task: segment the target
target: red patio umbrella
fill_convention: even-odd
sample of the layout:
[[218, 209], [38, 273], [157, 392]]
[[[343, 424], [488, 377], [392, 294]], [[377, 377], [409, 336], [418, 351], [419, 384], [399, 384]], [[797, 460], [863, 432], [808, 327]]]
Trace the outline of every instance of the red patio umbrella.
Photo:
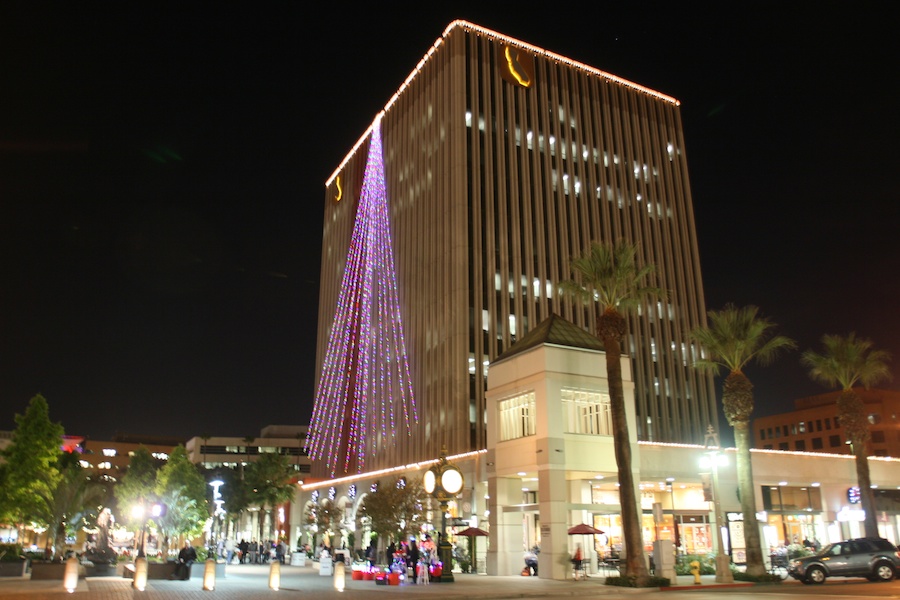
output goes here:
[[477, 546], [475, 541], [477, 537], [488, 536], [488, 532], [476, 527], [470, 527], [458, 533], [457, 535], [469, 537], [470, 541], [469, 548], [472, 561], [473, 572], [477, 574], [476, 554], [475, 551]]
[[568, 529], [568, 535], [599, 535], [605, 533], [598, 529], [597, 529], [590, 525], [582, 523], [572, 527]]

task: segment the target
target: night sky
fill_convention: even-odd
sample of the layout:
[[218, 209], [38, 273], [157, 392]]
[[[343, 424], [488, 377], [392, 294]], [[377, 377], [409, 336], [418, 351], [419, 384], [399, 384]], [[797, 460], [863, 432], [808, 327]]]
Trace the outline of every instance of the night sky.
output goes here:
[[[708, 310], [754, 303], [803, 349], [820, 348], [821, 335], [856, 333], [895, 355], [893, 390], [900, 386], [900, 121], [897, 29], [881, 2], [664, 3], [660, 2], [512, 3], [454, 2], [452, 10], [421, 3], [315, 3], [261, 0], [257, 2], [3, 2], [0, 12], [0, 430], [9, 430], [32, 396], [42, 393], [67, 433], [105, 439], [114, 434], [255, 436], [267, 424], [307, 424], [312, 406], [324, 182], [445, 27], [456, 18], [469, 20], [680, 99]], [[756, 416], [787, 410], [796, 398], [830, 391], [808, 379], [797, 350], [770, 367], [747, 369], [756, 391]]]

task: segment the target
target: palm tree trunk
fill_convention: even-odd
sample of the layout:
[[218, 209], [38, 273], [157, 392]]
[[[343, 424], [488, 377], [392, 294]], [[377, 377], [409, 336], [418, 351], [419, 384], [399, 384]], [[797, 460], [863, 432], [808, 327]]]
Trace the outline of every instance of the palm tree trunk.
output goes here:
[[644, 587], [649, 576], [643, 552], [642, 528], [633, 476], [631, 445], [625, 407], [621, 365], [621, 351], [618, 337], [608, 336], [603, 339], [606, 353], [607, 373], [610, 396], [610, 410], [613, 427], [615, 455], [617, 464], [623, 535], [625, 545], [626, 565], [625, 577], [636, 577], [638, 587]]
[[864, 527], [866, 537], [879, 537], [877, 525], [877, 513], [875, 505], [874, 494], [871, 487], [871, 481], [866, 446], [864, 443], [855, 444], [854, 442], [853, 447], [857, 477], [861, 503], [865, 514]]
[[756, 516], [756, 505], [750, 453], [750, 440], [749, 421], [734, 421], [733, 428], [737, 453], [737, 463], [736, 467], [742, 512], [743, 516], [746, 559], [746, 572], [750, 575], [759, 576], [766, 573], [761, 546], [760, 530]]

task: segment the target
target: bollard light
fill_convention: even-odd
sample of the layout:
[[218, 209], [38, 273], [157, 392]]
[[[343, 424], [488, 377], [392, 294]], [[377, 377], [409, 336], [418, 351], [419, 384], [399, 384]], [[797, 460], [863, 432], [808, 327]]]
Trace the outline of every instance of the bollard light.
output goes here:
[[275, 591], [278, 591], [280, 586], [280, 562], [276, 560], [273, 560], [270, 567], [269, 582], [268, 581], [269, 588]]
[[79, 574], [79, 565], [78, 560], [75, 556], [71, 556], [66, 560], [64, 575], [64, 587], [69, 593], [73, 593], [77, 587]]
[[343, 592], [345, 588], [345, 566], [343, 561], [337, 561], [334, 566], [333, 581], [335, 590], [339, 592]]
[[203, 590], [208, 591], [214, 591], [215, 587], [216, 573], [216, 560], [213, 558], [208, 558], [205, 563], [203, 581]]
[[139, 591], [145, 591], [148, 577], [148, 565], [146, 557], [141, 556], [135, 559], [135, 570], [134, 574], [133, 587]]

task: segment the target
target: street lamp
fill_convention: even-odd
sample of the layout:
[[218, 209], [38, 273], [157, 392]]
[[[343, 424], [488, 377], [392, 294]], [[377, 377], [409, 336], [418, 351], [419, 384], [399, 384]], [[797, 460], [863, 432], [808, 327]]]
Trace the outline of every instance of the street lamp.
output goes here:
[[426, 492], [434, 497], [440, 504], [442, 519], [442, 532], [438, 550], [442, 565], [441, 582], [453, 582], [452, 568], [452, 548], [448, 540], [446, 516], [449, 500], [454, 499], [464, 486], [464, 479], [460, 470], [446, 459], [446, 447], [443, 447], [438, 463], [434, 465], [424, 474], [423, 485]]
[[712, 498], [714, 506], [715, 529], [717, 549], [715, 582], [720, 583], [730, 583], [734, 581], [730, 566], [730, 558], [725, 554], [722, 534], [723, 518], [720, 502], [720, 496], [718, 484], [718, 467], [727, 465], [727, 457], [719, 452], [719, 438], [710, 424], [707, 429], [706, 440], [706, 453], [701, 457], [700, 466], [704, 468], [711, 467], [712, 475]]
[[666, 479], [667, 485], [667, 490], [670, 494], [672, 508], [673, 530], [673, 543], [675, 551], [676, 559], [677, 560], [679, 553], [679, 548], [681, 544], [678, 519], [676, 513], [674, 491], [675, 477], [669, 477]]
[[132, 510], [132, 516], [141, 522], [140, 538], [138, 550], [137, 554], [137, 558], [142, 558], [146, 556], [145, 551], [145, 545], [147, 522], [149, 518], [158, 518], [166, 514], [166, 505], [157, 502], [150, 505], [149, 510], [149, 514], [146, 506], [142, 500], [141, 504], [134, 506]]
[[220, 516], [225, 512], [222, 506], [224, 502], [222, 495], [219, 490], [224, 484], [223, 480], [216, 479], [208, 483], [213, 489], [213, 501], [216, 507], [213, 513], [210, 528], [210, 542], [209, 546], [210, 550], [210, 555], [215, 556], [215, 550], [214, 552], [216, 538], [215, 537], [215, 525]]

